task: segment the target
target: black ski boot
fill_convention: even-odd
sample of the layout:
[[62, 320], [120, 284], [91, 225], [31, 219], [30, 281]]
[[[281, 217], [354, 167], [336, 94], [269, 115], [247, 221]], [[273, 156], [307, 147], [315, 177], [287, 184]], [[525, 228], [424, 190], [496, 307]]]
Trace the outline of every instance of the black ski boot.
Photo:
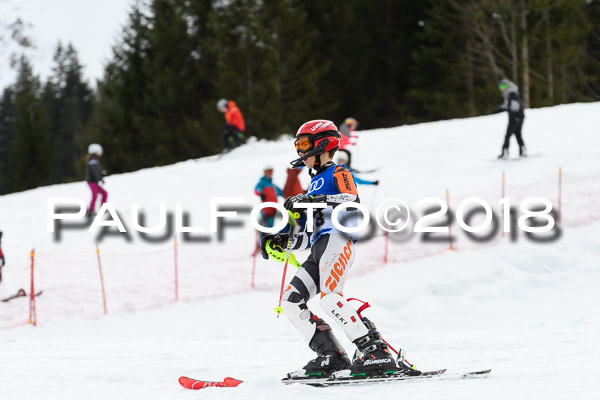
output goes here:
[[295, 377], [299, 377], [316, 376], [321, 377], [330, 376], [335, 372], [349, 368], [351, 363], [344, 350], [333, 334], [330, 326], [321, 319], [313, 316], [316, 326], [316, 331], [308, 346], [319, 355], [314, 359], [310, 361], [300, 370], [288, 374], [288, 378]]
[[508, 158], [508, 148], [504, 148], [503, 146], [501, 154], [498, 157], [498, 159], [503, 159]]
[[525, 146], [524, 145], [519, 148], [519, 155], [522, 157], [527, 157], [527, 150]]
[[362, 321], [368, 329], [368, 334], [355, 340], [354, 342], [358, 349], [362, 353], [362, 357], [355, 359], [350, 368], [350, 375], [356, 375], [375, 376], [399, 370], [393, 356], [390, 352], [389, 347], [381, 338], [380, 333], [376, 330], [376, 326], [367, 318], [363, 316]]

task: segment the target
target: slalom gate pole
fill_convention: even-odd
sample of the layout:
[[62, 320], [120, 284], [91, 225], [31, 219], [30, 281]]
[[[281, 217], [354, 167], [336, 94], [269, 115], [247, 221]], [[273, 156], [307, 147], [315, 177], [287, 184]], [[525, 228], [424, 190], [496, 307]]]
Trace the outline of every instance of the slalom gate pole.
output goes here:
[[281, 306], [287, 269], [291, 252], [291, 248], [293, 240], [293, 235], [294, 229], [297, 225], [296, 220], [300, 215], [297, 213], [293, 213], [288, 209], [288, 222], [290, 226], [288, 233], [288, 241], [286, 249], [286, 258], [284, 266], [281, 285], [278, 306], [274, 309], [277, 314], [277, 318], [284, 312]]
[[[502, 171], [502, 185], [501, 198], [502, 200], [505, 196], [505, 173], [506, 172]], [[502, 207], [501, 210], [501, 221], [504, 221], [504, 207]], [[503, 238], [504, 236], [504, 229], [501, 229], [502, 233], [501, 232]]]
[[97, 257], [100, 276], [102, 294], [103, 300], [104, 313], [106, 316], [107, 312], [106, 298], [105, 291], [102, 269], [101, 265], [100, 252], [98, 245], [96, 243], [96, 251]]
[[36, 321], [36, 308], [35, 299], [34, 276], [34, 263], [35, 249], [32, 249], [30, 253], [31, 265], [31, 274], [30, 293], [30, 297], [29, 320], [29, 324], [36, 326], [37, 322]]
[[558, 223], [561, 224], [562, 222], [562, 167], [559, 167], [558, 182]]
[[255, 236], [255, 247], [253, 255], [253, 262], [251, 274], [251, 288], [254, 289], [255, 287], [255, 278], [256, 262], [257, 254], [259, 250], [259, 246], [258, 242], [259, 238], [259, 233], [260, 232], [256, 231]]
[[177, 236], [174, 236], [174, 277], [175, 301], [178, 301], [178, 247]]
[[449, 194], [449, 190], [447, 188], [446, 193], [447, 202], [448, 212], [448, 224], [449, 234], [448, 238], [449, 242], [449, 250], [454, 250], [452, 243], [451, 226], [451, 218], [450, 205], [449, 198], [450, 198]]

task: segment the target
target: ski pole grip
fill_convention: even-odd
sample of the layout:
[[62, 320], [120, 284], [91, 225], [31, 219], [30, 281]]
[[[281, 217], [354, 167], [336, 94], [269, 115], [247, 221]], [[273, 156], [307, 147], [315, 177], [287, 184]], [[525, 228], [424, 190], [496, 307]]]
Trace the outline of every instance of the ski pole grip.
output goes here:
[[297, 220], [300, 216], [301, 215], [297, 212], [292, 212], [291, 210], [287, 210], [288, 214], [288, 221], [291, 227], [294, 228], [297, 226], [296, 218]]

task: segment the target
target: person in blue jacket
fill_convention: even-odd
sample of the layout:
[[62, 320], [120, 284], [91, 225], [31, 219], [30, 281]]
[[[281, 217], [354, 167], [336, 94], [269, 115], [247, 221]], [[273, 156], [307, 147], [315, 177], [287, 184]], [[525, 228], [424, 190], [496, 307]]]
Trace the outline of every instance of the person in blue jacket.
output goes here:
[[[332, 216], [334, 209], [346, 203], [360, 203], [354, 179], [346, 167], [333, 163], [333, 157], [339, 146], [341, 135], [334, 123], [328, 120], [313, 120], [302, 125], [296, 135], [295, 147], [299, 158], [293, 162], [293, 166], [306, 165], [312, 178], [307, 193], [286, 198], [284, 206], [287, 210], [302, 212], [297, 203], [320, 203], [326, 207], [313, 210], [313, 230], [306, 229], [292, 237], [291, 249], [296, 250], [310, 249], [310, 253], [282, 294], [281, 308], [308, 345], [318, 355], [301, 369], [288, 374], [288, 378], [301, 378], [313, 376], [325, 377], [343, 371], [352, 375], [384, 375], [401, 369], [407, 373], [416, 375], [421, 373], [402, 362], [397, 364], [374, 324], [365, 317], [361, 317], [343, 296], [343, 289], [355, 257], [357, 237], [355, 233], [345, 233], [333, 224]], [[319, 303], [323, 311], [338, 323], [350, 341], [354, 343], [361, 355], [351, 362], [329, 325], [310, 310], [307, 303], [312, 297], [320, 297]], [[260, 248], [263, 258], [285, 259], [287, 242], [290, 237], [288, 233], [267, 234], [261, 241]], [[345, 227], [358, 226], [358, 213], [353, 206], [339, 211], [338, 221], [345, 221]]]
[[[261, 197], [261, 202], [278, 202], [278, 196], [284, 197], [282, 190], [272, 182], [273, 171], [273, 167], [267, 165], [264, 169], [264, 174], [260, 179], [255, 188], [255, 194]], [[276, 212], [276, 208], [263, 208], [261, 212], [263, 219], [263, 226], [268, 227], [274, 227], [274, 219]]]

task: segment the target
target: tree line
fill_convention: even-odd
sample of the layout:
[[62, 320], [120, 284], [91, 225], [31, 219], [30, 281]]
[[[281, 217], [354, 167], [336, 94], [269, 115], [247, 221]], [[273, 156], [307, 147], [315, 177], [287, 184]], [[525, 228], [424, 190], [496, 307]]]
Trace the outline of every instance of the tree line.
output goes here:
[[85, 78], [75, 49], [70, 44], [57, 46], [53, 74], [43, 83], [26, 58], [19, 59], [17, 81], [3, 90], [0, 100], [0, 194], [24, 190], [42, 185], [82, 179], [87, 144], [98, 141], [105, 148], [104, 167], [113, 174], [220, 153], [223, 116], [214, 108], [218, 98], [235, 99], [246, 118], [248, 135], [263, 139], [275, 139], [284, 133], [291, 133], [307, 119], [325, 118], [340, 122], [349, 115], [359, 120], [363, 129], [486, 114], [502, 101], [496, 83], [506, 77], [518, 84], [526, 107], [539, 107], [579, 101], [598, 101], [600, 92], [600, 0], [395, 0], [369, 1], [233, 0], [141, 0], [134, 4], [102, 77], [91, 85]]

